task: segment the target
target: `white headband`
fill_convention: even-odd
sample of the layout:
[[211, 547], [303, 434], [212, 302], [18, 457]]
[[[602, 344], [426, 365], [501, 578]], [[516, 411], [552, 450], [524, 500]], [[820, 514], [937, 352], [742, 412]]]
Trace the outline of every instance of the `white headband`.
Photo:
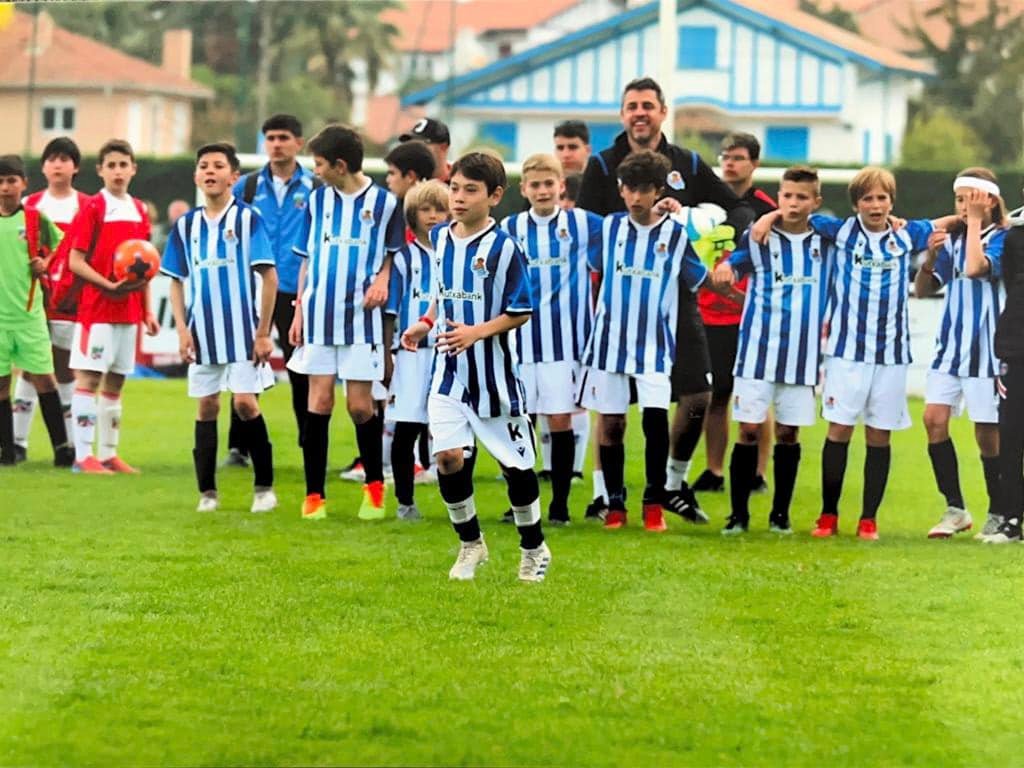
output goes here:
[[997, 197], [1001, 195], [999, 186], [993, 182], [981, 178], [966, 176], [962, 176], [955, 179], [953, 185], [953, 190], [964, 188], [971, 188], [980, 190]]

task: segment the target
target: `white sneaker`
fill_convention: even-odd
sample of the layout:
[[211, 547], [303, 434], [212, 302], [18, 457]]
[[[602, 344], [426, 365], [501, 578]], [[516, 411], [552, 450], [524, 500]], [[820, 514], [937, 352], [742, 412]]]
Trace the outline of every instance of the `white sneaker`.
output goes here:
[[217, 494], [202, 494], [195, 511], [202, 512], [213, 512], [218, 509], [219, 501]]
[[958, 533], [969, 530], [974, 525], [969, 511], [949, 505], [941, 520], [927, 532], [929, 538], [949, 538]]
[[528, 582], [539, 582], [544, 580], [546, 572], [551, 560], [551, 552], [544, 541], [540, 546], [534, 549], [521, 549], [521, 558], [519, 570], [519, 579]]
[[418, 464], [414, 474], [414, 483], [418, 485], [421, 484], [437, 484], [437, 476], [433, 467], [427, 468], [422, 468]]
[[449, 572], [449, 578], [453, 580], [470, 580], [474, 579], [476, 567], [488, 560], [488, 551], [482, 535], [480, 539], [470, 542], [462, 542], [457, 558]]
[[974, 536], [974, 540], [982, 540], [997, 533], [1003, 521], [1003, 517], [1000, 515], [989, 513], [985, 523], [981, 531]]
[[422, 519], [422, 516], [415, 503], [411, 505], [405, 505], [399, 504], [397, 511], [397, 518], [406, 521], [418, 521]]
[[252, 505], [250, 511], [253, 513], [262, 513], [269, 512], [276, 508], [278, 504], [278, 500], [272, 488], [263, 490], [255, 491]]

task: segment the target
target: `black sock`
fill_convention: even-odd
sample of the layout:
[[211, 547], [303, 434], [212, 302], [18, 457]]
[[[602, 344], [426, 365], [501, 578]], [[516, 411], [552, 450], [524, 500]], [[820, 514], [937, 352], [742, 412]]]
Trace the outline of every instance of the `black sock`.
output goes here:
[[517, 531], [520, 536], [520, 547], [524, 549], [535, 549], [543, 544], [544, 540], [541, 523], [539, 520], [531, 525], [517, 526]]
[[673, 455], [684, 461], [691, 460], [702, 435], [705, 416], [705, 407], [691, 408], [683, 433], [679, 435], [673, 448]]
[[248, 447], [254, 471], [254, 487], [269, 488], [273, 486], [274, 479], [273, 464], [273, 449], [262, 413], [251, 420], [242, 422], [243, 439]]
[[662, 500], [666, 483], [666, 468], [669, 452], [669, 438], [668, 413], [666, 409], [652, 408], [643, 408], [642, 413], [642, 428], [645, 440], [645, 468], [646, 486], [644, 494], [644, 502], [657, 503]]
[[846, 469], [849, 445], [848, 443], [835, 442], [826, 438], [822, 452], [822, 514], [839, 515], [838, 504], [841, 496], [844, 477]]
[[216, 490], [215, 474], [216, 470], [216, 458], [218, 438], [216, 420], [204, 421], [197, 420], [195, 424], [193, 456], [198, 488], [201, 493]]
[[291, 389], [292, 406], [294, 411], [298, 434], [298, 444], [301, 448], [303, 443], [305, 432], [306, 418], [308, 410], [308, 391], [309, 387], [307, 375], [297, 373], [287, 368]]
[[64, 415], [59, 395], [56, 391], [42, 393], [38, 395], [40, 409], [47, 429], [51, 445], [55, 449], [67, 445], [69, 440], [66, 430]]
[[395, 495], [400, 505], [412, 505], [414, 501], [414, 445], [421, 428], [420, 424], [409, 422], [396, 422], [391, 449], [391, 461]]
[[572, 475], [575, 459], [575, 434], [570, 430], [550, 433], [551, 465], [551, 480], [552, 498], [549, 510], [549, 515], [557, 518], [568, 518], [568, 502], [572, 480]]
[[738, 442], [734, 444], [729, 466], [729, 483], [732, 517], [744, 521], [749, 521], [749, 497], [756, 477], [758, 453], [758, 443], [746, 444]]
[[425, 468], [431, 466], [431, 451], [429, 425], [423, 424], [418, 436], [418, 457], [420, 465]]
[[15, 449], [13, 425], [13, 415], [10, 398], [0, 400], [0, 464], [15, 464]]
[[[508, 483], [508, 497], [514, 511], [529, 508], [539, 501], [539, 484], [537, 476], [533, 469], [523, 470], [510, 469], [505, 470], [505, 476]], [[517, 523], [517, 530], [520, 536], [520, 546], [525, 549], [534, 549], [542, 544], [544, 539], [540, 521], [538, 514], [538, 519], [532, 523], [521, 525]]]
[[613, 446], [599, 445], [599, 453], [604, 474], [606, 489], [608, 493], [609, 504], [612, 509], [624, 509], [624, 461], [625, 453], [623, 444]]
[[[465, 462], [460, 470], [451, 474], [438, 474], [439, 488], [440, 493], [446, 504], [451, 505], [458, 504], [471, 498], [473, 494], [472, 468]], [[461, 541], [470, 542], [478, 540], [481, 535], [478, 516], [474, 514], [469, 520], [452, 524]]]
[[232, 407], [228, 440], [228, 444], [229, 450], [236, 450], [240, 453], [247, 456], [249, 452], [249, 448], [244, 439], [244, 428], [240, 417], [234, 407]]
[[874, 519], [885, 492], [890, 467], [891, 455], [891, 446], [873, 447], [867, 445], [864, 468], [864, 480], [862, 514], [862, 519]]
[[981, 456], [981, 459], [986, 487], [989, 499], [989, 514], [994, 513], [998, 508], [1000, 498], [1001, 486], [1000, 459], [998, 455], [990, 457]]
[[939, 490], [945, 498], [947, 505], [963, 509], [964, 502], [960, 484], [957, 455], [952, 440], [948, 438], [941, 442], [928, 444], [928, 453]]
[[789, 512], [801, 456], [801, 447], [799, 443], [792, 444], [778, 443], [774, 446], [773, 458], [774, 484], [772, 516], [777, 519], [788, 519]]
[[371, 418], [361, 424], [355, 424], [357, 442], [366, 476], [366, 484], [376, 481], [383, 482], [383, 420], [379, 413], [375, 412]]
[[307, 495], [317, 494], [326, 499], [325, 488], [326, 465], [328, 452], [330, 414], [318, 414], [307, 411], [305, 437], [302, 448]]

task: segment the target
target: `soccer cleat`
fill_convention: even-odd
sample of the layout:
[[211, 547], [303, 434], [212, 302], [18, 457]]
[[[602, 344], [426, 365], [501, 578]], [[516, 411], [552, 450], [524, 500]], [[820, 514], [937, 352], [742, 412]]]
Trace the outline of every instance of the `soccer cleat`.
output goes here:
[[570, 525], [570, 517], [568, 511], [564, 509], [560, 510], [549, 508], [548, 515], [548, 524], [558, 527], [564, 527]]
[[306, 496], [302, 505], [301, 516], [303, 520], [321, 520], [326, 518], [326, 503], [324, 498], [319, 494], [310, 494]]
[[216, 493], [203, 493], [200, 497], [196, 510], [198, 512], [213, 512], [218, 509], [219, 501]]
[[733, 515], [730, 515], [725, 526], [720, 533], [724, 536], [737, 536], [747, 533], [749, 525], [749, 519]]
[[1000, 524], [995, 533], [986, 536], [982, 539], [985, 544], [995, 544], [1018, 543], [1022, 542], [1022, 531], [1020, 518], [1014, 518], [1004, 519]]
[[627, 512], [623, 509], [609, 509], [604, 519], [604, 529], [619, 529], [627, 525]]
[[571, 479], [572, 484], [576, 484], [584, 481], [584, 477], [582, 472], [573, 471], [572, 476], [572, 481]]
[[989, 512], [985, 523], [982, 530], [973, 537], [977, 540], [984, 540], [985, 537], [994, 535], [998, 530], [1003, 521], [1003, 516]]
[[53, 465], [56, 467], [61, 467], [65, 468], [73, 466], [75, 458], [75, 452], [72, 446], [65, 444], [54, 449], [54, 454]]
[[422, 516], [415, 503], [408, 505], [398, 504], [397, 519], [405, 521], [418, 521], [422, 519]]
[[254, 491], [253, 501], [250, 510], [253, 513], [261, 513], [270, 512], [278, 506], [278, 500], [273, 489], [268, 488], [266, 489]]
[[115, 455], [107, 459], [102, 462], [103, 466], [114, 473], [125, 474], [141, 474], [140, 470], [131, 466], [118, 456]]
[[863, 540], [875, 541], [879, 539], [877, 528], [876, 519], [862, 518], [859, 521], [857, 531], [857, 537]]
[[[14, 464], [21, 463], [27, 461], [27, 446], [15, 443], [14, 448]], [[69, 465], [56, 465], [59, 466], [71, 466]]]
[[437, 484], [437, 476], [434, 468], [424, 468], [417, 464], [414, 471], [414, 483], [418, 485], [425, 484]]
[[527, 582], [539, 582], [544, 580], [551, 560], [551, 553], [545, 541], [539, 547], [532, 549], [521, 549], [521, 559], [518, 574], [519, 580]]
[[791, 535], [793, 532], [788, 515], [778, 515], [773, 512], [769, 517], [769, 531], [777, 534], [786, 535]]
[[477, 567], [488, 560], [488, 551], [482, 535], [479, 539], [469, 542], [461, 542], [460, 549], [455, 562], [449, 572], [449, 579], [454, 580], [473, 580]]
[[667, 525], [665, 521], [662, 506], [657, 503], [645, 503], [642, 508], [643, 524], [645, 530], [653, 532], [663, 532], [667, 530]]
[[831, 514], [822, 514], [816, 522], [816, 527], [812, 530], [811, 535], [818, 538], [823, 538], [838, 535], [838, 516]]
[[383, 481], [375, 481], [364, 485], [363, 493], [363, 500], [358, 511], [358, 517], [363, 520], [379, 520], [384, 519], [386, 515], [384, 493], [385, 495], [385, 487]]
[[941, 519], [928, 533], [928, 538], [949, 538], [958, 533], [966, 531], [972, 528], [973, 522], [971, 515], [965, 509], [949, 506]]
[[765, 494], [769, 491], [769, 487], [765, 479], [762, 475], [757, 475], [751, 490], [751, 494]]
[[707, 524], [710, 520], [700, 507], [694, 494], [690, 487], [684, 482], [679, 490], [666, 490], [661, 505], [668, 511], [678, 515], [689, 522], [700, 525]]
[[366, 474], [360, 457], [356, 457], [348, 466], [338, 474], [341, 479], [353, 482], [366, 483]]
[[237, 448], [231, 448], [227, 456], [222, 464], [224, 468], [233, 467], [245, 468], [249, 466], [249, 458]]
[[608, 510], [608, 506], [603, 497], [596, 497], [587, 507], [585, 513], [585, 520], [595, 520], [604, 521]]
[[692, 486], [693, 492], [723, 492], [725, 487], [724, 477], [714, 474], [710, 469], [705, 469]]
[[514, 524], [515, 522], [513, 510], [509, 507], [503, 514], [500, 520], [500, 522], [508, 524]]
[[115, 474], [94, 456], [91, 455], [80, 461], [75, 461], [72, 466], [72, 472], [84, 474], [109, 475]]

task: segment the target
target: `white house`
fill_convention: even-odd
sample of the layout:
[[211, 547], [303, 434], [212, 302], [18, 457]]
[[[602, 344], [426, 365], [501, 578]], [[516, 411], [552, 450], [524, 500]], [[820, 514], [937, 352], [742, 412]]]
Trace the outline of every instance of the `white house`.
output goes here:
[[[907, 119], [907, 102], [934, 73], [928, 64], [880, 46], [811, 15], [765, 0], [678, 0], [678, 65], [672, 83], [661, 83], [678, 122], [713, 136], [732, 130], [748, 131], [761, 139], [765, 159], [827, 163], [888, 163], [897, 159]], [[589, 121], [594, 148], [606, 147], [620, 128], [618, 113], [622, 86], [633, 78], [656, 73], [658, 44], [658, 2], [649, 2], [526, 50], [404, 97], [403, 105], [424, 105], [429, 113], [442, 113], [451, 98], [451, 127], [456, 151], [479, 135], [507, 147], [512, 160], [551, 146], [552, 124], [569, 116]]]

